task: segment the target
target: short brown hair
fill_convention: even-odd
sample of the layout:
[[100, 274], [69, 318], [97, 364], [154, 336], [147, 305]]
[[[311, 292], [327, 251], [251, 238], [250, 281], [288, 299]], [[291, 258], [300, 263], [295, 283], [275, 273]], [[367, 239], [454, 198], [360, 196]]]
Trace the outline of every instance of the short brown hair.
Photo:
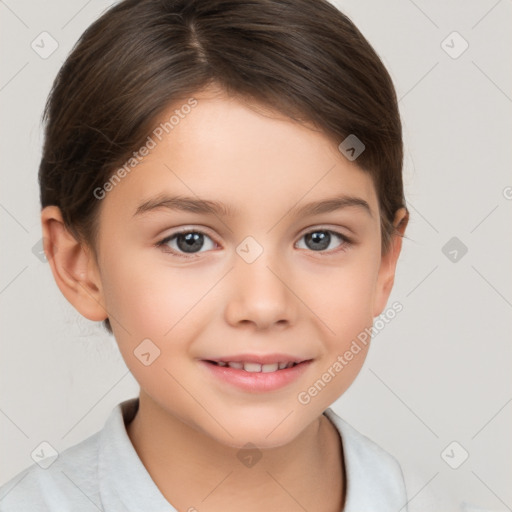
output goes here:
[[[87, 243], [94, 252], [98, 225], [99, 201], [94, 194], [148, 137], [155, 121], [170, 104], [193, 95], [211, 84], [217, 85], [229, 95], [252, 100], [283, 114], [298, 122], [307, 122], [317, 127], [338, 144], [352, 133], [366, 145], [355, 163], [373, 177], [381, 214], [382, 252], [387, 252], [394, 231], [393, 222], [395, 212], [405, 205], [402, 178], [403, 153], [402, 130], [396, 95], [391, 78], [376, 52], [349, 18], [326, 0], [123, 0], [110, 8], [83, 33], [58, 73], [44, 109], [45, 139], [39, 173], [41, 207], [56, 205], [61, 209], [65, 225], [79, 241]], [[113, 333], [107, 318], [103, 325]]]

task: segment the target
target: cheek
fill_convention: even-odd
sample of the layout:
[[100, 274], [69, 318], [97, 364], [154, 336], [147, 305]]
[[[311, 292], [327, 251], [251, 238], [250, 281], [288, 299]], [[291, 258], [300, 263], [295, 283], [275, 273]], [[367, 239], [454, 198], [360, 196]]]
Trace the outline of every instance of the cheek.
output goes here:
[[[110, 265], [105, 265], [104, 293], [115, 337], [124, 360], [140, 384], [152, 388], [153, 384], [158, 385], [158, 381], [172, 383], [166, 369], [170, 370], [177, 377], [186, 376], [189, 371], [184, 367], [193, 356], [190, 352], [190, 341], [198, 337], [206, 319], [211, 317], [214, 306], [206, 294], [215, 282], [216, 276], [209, 276], [197, 269], [173, 268], [160, 262], [142, 261], [142, 258], [132, 259], [126, 253], [122, 259], [111, 258]], [[141, 363], [140, 354], [150, 352], [146, 359], [154, 360], [147, 368]]]
[[358, 253], [357, 260], [346, 266], [331, 270], [329, 277], [322, 280], [324, 286], [315, 288], [314, 294], [309, 293], [310, 304], [315, 304], [314, 312], [321, 319], [324, 355], [321, 367], [317, 376], [320, 380], [320, 386], [325, 385], [326, 390], [321, 399], [327, 404], [335, 400], [350, 386], [362, 367], [368, 351], [371, 339], [369, 332], [373, 322], [373, 310], [372, 306], [379, 260], [369, 252], [364, 254]]
[[372, 324], [373, 300], [378, 269], [378, 261], [370, 254], [357, 254], [357, 261], [352, 261], [348, 264], [344, 264], [338, 268], [331, 268], [327, 274], [322, 277], [321, 281], [317, 281], [318, 286], [313, 287], [313, 292], [309, 292], [309, 296], [315, 306], [315, 313], [335, 332], [334, 337], [339, 340], [344, 339], [348, 336], [356, 335], [358, 330]]
[[150, 395], [155, 396], [164, 388], [167, 395], [179, 398], [182, 390], [177, 382], [183, 382], [190, 371], [187, 355], [187, 341], [193, 334], [194, 316], [200, 309], [198, 300], [204, 292], [198, 294], [190, 287], [183, 286], [183, 278], [179, 279], [175, 273], [173, 277], [165, 277], [164, 273], [154, 265], [144, 264], [139, 260], [136, 266], [128, 256], [107, 267], [104, 283], [107, 309], [111, 317], [111, 323], [120, 352], [128, 368], [137, 381]]
[[189, 310], [193, 315], [193, 310], [211, 285], [203, 274], [187, 268], [172, 268], [166, 264], [163, 258], [153, 256], [145, 258], [138, 254], [125, 252], [122, 257], [115, 258], [116, 251], [114, 247], [110, 254], [109, 260], [105, 262], [105, 276], [102, 280], [107, 311], [114, 316], [116, 321], [128, 331], [147, 337], [163, 338], [166, 333], [183, 318], [187, 317]]

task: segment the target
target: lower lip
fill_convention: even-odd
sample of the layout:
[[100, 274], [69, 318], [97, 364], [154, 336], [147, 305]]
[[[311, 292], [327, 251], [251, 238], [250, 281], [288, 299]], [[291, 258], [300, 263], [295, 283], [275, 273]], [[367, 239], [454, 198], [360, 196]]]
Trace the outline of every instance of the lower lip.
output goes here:
[[280, 389], [288, 385], [298, 379], [307, 369], [312, 360], [302, 362], [293, 367], [266, 373], [260, 372], [248, 372], [244, 370], [236, 369], [226, 366], [221, 366], [202, 360], [201, 363], [214, 376], [219, 379], [235, 386], [243, 390], [251, 392], [268, 392]]

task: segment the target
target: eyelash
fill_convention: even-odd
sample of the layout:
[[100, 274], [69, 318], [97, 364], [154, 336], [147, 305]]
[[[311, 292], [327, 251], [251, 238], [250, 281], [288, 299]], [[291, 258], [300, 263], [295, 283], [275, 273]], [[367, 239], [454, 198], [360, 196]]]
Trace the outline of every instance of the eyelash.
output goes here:
[[[197, 253], [191, 253], [191, 255], [186, 255], [169, 248], [166, 244], [178, 236], [193, 233], [204, 235], [209, 238], [215, 243], [218, 244], [213, 238], [203, 231], [187, 228], [170, 235], [155, 243], [155, 246], [159, 248], [164, 252], [179, 257], [187, 259], [193, 259], [199, 257], [202, 251]], [[303, 234], [300, 238], [301, 239], [310, 234], [318, 232], [324, 232], [332, 234], [341, 239], [342, 244], [339, 248], [329, 251], [321, 250], [323, 251], [317, 251], [309, 250], [309, 252], [316, 253], [322, 256], [326, 256], [341, 252], [345, 252], [353, 243], [353, 241], [343, 234], [333, 230], [325, 228], [317, 228]]]

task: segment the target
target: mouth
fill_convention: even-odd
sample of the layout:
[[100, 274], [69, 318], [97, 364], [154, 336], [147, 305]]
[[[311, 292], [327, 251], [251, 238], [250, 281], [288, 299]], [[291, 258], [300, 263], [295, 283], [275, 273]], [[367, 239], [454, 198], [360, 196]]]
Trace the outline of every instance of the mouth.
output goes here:
[[201, 365], [207, 370], [207, 374], [214, 378], [215, 382], [222, 382], [230, 388], [235, 387], [246, 392], [257, 393], [275, 391], [285, 388], [302, 377], [314, 359], [304, 359], [282, 354], [258, 357], [253, 355], [233, 356], [220, 359], [201, 359]]
[[205, 360], [206, 362], [216, 366], [234, 368], [232, 369], [241, 370], [251, 373], [269, 373], [284, 370], [298, 365], [305, 361], [298, 362], [290, 361], [285, 361], [272, 363], [262, 364], [256, 362], [246, 361], [223, 361]]

